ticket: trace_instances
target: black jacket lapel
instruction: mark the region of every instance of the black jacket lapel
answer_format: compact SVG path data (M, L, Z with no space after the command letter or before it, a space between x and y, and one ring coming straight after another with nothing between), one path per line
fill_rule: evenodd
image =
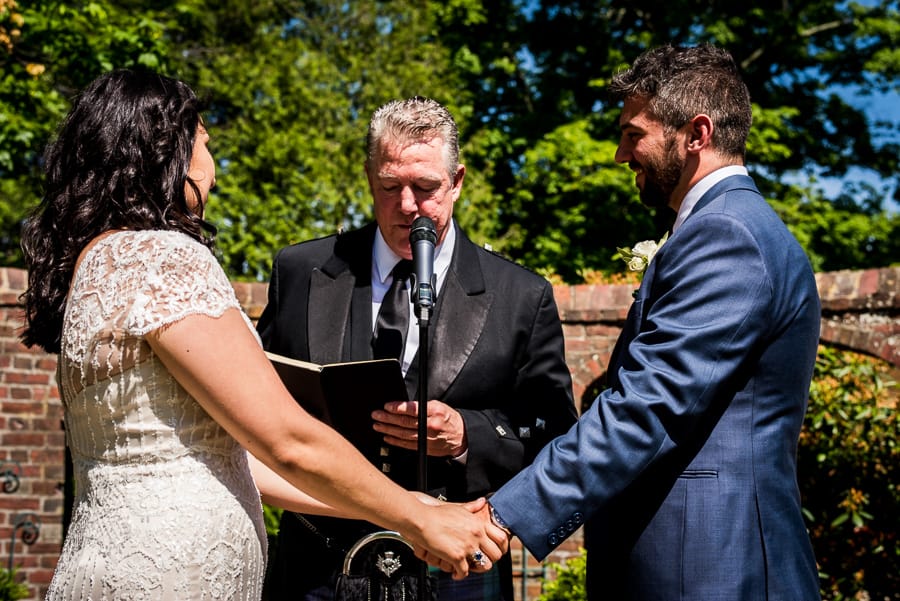
M311 277L309 297L309 356L313 362L324 364L350 360L349 357L371 357L370 343L372 326L371 317L371 252L376 227L372 224L364 228L339 235L335 245L334 255L319 269L314 270Z
M344 341L348 327L348 315L350 311L355 279L349 270L342 273L335 279L316 268L312 273L310 283L308 328L309 356L314 363L324 364L338 362L341 358Z
M429 384L430 398L438 399L443 397L468 360L483 331L487 316L494 299L493 294L486 291L483 274L475 246L456 225L457 239L453 259L439 295L434 323L430 332ZM411 390L416 390L414 382Z

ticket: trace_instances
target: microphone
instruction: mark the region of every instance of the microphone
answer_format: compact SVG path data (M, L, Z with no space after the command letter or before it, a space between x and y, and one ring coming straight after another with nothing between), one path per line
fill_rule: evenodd
M416 316L422 321L427 322L435 301L434 257L434 253L437 236L434 221L428 217L420 216L412 224L409 237L413 258L413 271L412 300Z

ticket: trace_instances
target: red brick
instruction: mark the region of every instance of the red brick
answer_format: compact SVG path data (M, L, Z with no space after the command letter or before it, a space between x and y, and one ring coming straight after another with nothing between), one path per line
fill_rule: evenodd
M27 388L19 386L11 386L9 389L9 397L15 400L28 400L33 398L32 388Z
M64 450L61 446L55 449L50 448L46 448L42 445L37 447L39 448L31 449L30 456L30 462L38 464L53 463L58 463L63 461L64 457Z
M62 493L64 437L61 421L63 413L55 380L56 356L22 345L18 337L24 322L21 307L0 307L0 457L4 461L18 461L26 475L17 495L0 495L0 525L9 521L14 513L29 510L41 515L42 522L58 528L61 520L63 497ZM823 305L822 340L856 347L900 365L900 349L897 340L900 327L897 309L900 305L900 267L863 271L815 274ZM566 355L578 404L595 380L603 374L613 346L632 302L633 285L592 285L588 286L554 286L554 294L565 322L563 328L566 344ZM38 597L44 595L59 553L59 543L39 540L36 544L26 548L20 544L16 547L17 556L28 557L28 565L41 566L28 569L27 580ZM515 568L517 576L515 595L520 596L523 570L530 599L540 593L540 578L546 570L529 555L520 553ZM257 318L266 302L267 283L236 283L235 291L249 316ZM26 283L25 271L0 268L0 298L15 304ZM550 561L562 561L576 553L582 538L579 532L551 555ZM0 557L7 550L11 529L0 528ZM9 440L36 442L42 439L44 446L9 447ZM882 316L884 320L864 320L867 315ZM44 438L14 438L28 434ZM527 563L521 567L523 555Z
M42 448L45 444L46 439L43 433L25 432L11 432L0 437L0 442L5 445L12 446L29 446Z
M50 382L51 378L50 374L37 372L12 372L6 374L6 381L11 384L23 384L46 385Z
M25 291L27 287L27 270L16 268L2 268L3 274L1 281L5 282L5 289L14 292L17 296Z
M53 574L53 568L49 569L34 569L29 572L29 581L33 584L38 584L49 585ZM55 569L56 562L55 560L52 565ZM57 554L59 551L57 548Z
M36 366L37 369L39 369L56 374L55 373L57 366L58 360L54 357L47 358L49 357L44 357L39 360Z
M558 308L560 311L573 309L574 300L573 287L569 286L554 286L553 289L554 298Z
M43 432L47 432L62 431L62 426L59 419L55 417L35 417L30 420L31 427L35 430Z
M39 415L43 414L45 407L44 403L31 402L30 395L24 399L16 399L9 401L3 402L0 407L0 411L10 414L25 415ZM27 394L30 393L30 389L20 389L18 390L23 391Z
M857 292L857 297L868 297L875 296L879 291L879 279L880 270L874 269L870 269L861 272Z
M37 499L25 497L19 494L4 494L0 496L0 509L4 509L13 510L17 512L28 511L34 512L38 510L39 503Z
M571 353L582 351L589 351L593 349L594 343L590 340L585 339L581 340L575 339L565 339L565 346L567 357L571 351Z

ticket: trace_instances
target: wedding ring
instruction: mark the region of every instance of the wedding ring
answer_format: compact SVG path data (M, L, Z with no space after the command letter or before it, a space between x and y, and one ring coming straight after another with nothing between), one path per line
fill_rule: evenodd
M482 567L486 564L485 556L483 552L479 549L471 554L470 559L471 563L477 566Z

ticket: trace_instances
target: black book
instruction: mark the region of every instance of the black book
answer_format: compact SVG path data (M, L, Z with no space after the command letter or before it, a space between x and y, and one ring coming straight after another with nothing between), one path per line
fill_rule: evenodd
M387 401L406 401L408 397L400 364L397 359L382 359L321 365L265 352L285 386L299 404L313 416L334 428L360 450L367 450L377 447L383 436L372 429L371 411L382 408Z

